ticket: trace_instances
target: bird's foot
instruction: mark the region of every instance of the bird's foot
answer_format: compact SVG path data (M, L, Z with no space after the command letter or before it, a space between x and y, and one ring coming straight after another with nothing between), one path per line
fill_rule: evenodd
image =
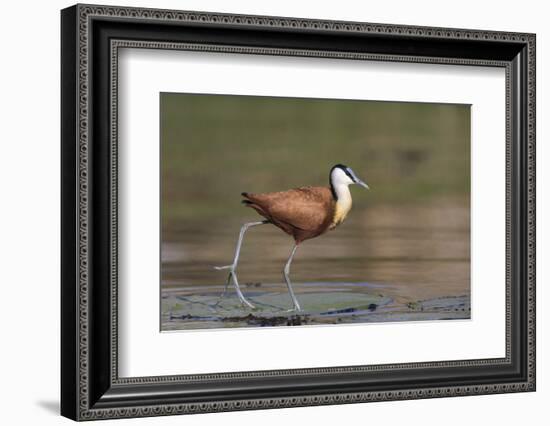
M241 303L246 306L250 308L251 309L256 309L255 305L254 305L248 301L248 300L243 297L245 296L241 297L240 296Z
M254 305L250 302L241 294L237 293L238 295L238 297L242 305L247 307L251 309L256 309L256 306ZM218 300L213 306L214 308L218 307L221 303L223 298L221 295L218 299Z
M229 273L226 286L225 285L224 291L220 297L218 301L214 306L220 305L219 304L227 291L227 287L230 282L233 281L237 295L241 303L246 306L252 309L255 309L255 306L245 298L239 286L237 277L236 272L236 267L235 263L230 265L220 266L215 266L214 269L219 270L225 270L229 269Z
M285 312L292 313L290 312L297 314L302 313L302 310L300 306L299 305L295 305L295 306L291 308L286 310Z

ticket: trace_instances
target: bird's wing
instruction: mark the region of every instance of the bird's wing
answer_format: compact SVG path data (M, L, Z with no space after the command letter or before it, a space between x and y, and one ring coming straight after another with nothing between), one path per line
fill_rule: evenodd
M332 194L329 188L323 187L303 187L280 192L276 192L260 194L249 194L243 195L252 203L258 206L265 212L265 216L270 219L288 224L296 228L304 230L316 230L329 220L333 213L332 198Z

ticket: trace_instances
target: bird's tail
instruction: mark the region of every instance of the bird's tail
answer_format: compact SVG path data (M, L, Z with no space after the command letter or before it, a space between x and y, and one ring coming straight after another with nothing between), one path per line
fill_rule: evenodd
M248 205L252 204L252 202L249 198L248 200L249 195L250 194L246 192L242 192L241 195L246 198L241 201L241 202L246 205L248 206Z
M258 201L255 194L250 193L246 192L242 192L241 195L245 198L241 202L247 207L253 208L255 210L269 222L271 221L270 216L266 210L261 206L261 202Z

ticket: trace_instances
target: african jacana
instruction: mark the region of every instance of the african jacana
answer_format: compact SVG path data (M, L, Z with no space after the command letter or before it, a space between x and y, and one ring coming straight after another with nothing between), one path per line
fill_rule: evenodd
M301 242L321 235L335 228L344 221L352 206L352 199L348 185L357 184L369 189L368 185L357 177L352 169L339 163L330 170L329 187L302 187L285 191L257 194L243 192L243 204L254 209L266 220L246 223L241 228L237 244L233 264L215 268L230 270L222 297L224 296L231 280L233 281L237 294L242 303L252 308L254 307L243 295L239 286L236 272L241 246L245 232L251 227L270 223L278 227L294 238L295 244L285 265L283 273L288 289L294 305L293 310L301 311L301 307L293 291L289 276L290 266L298 246Z

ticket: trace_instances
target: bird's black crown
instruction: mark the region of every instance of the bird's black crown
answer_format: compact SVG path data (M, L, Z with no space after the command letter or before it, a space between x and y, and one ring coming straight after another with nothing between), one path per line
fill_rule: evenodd
M337 164L332 167L331 172L335 169L338 168L343 169L341 170L346 171L347 168L348 170L348 166L341 164Z
M337 164L333 166L330 172L331 175L336 168L341 169L352 181L356 181L355 180L354 176L350 173L350 170L348 166L341 164Z

